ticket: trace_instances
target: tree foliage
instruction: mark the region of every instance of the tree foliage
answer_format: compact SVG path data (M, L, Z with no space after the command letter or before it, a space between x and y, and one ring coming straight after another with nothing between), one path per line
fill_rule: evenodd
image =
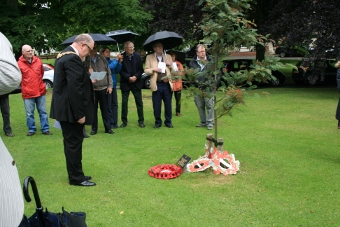
M105 33L112 30L116 30L124 28L140 34L145 32L147 28L147 22L151 19L151 15L142 8L138 0L126 0L122 1L114 0L109 1L103 0L99 0L91 2L84 0L74 0L70 1L62 0L52 0L48 1L34 0L15 1L0 0L1 7L0 12L0 18L2 22L0 26L0 30L7 36L12 43L14 49L18 52L23 44L29 44L37 50L47 50L50 48L64 48L59 44L70 36L82 33Z
M190 81L199 86L194 87L190 87L189 92L193 95L198 95L203 94L207 97L214 98L215 107L214 108L215 114L214 119L215 139L217 136L218 118L231 114L231 110L239 104L243 103L243 88L246 84L250 88L254 87L253 82L262 82L274 79L271 72L281 66L278 62L279 58L268 58L263 61L255 61L248 71L247 69L236 72L227 72L223 70L223 62L231 49L236 45L247 44L256 44L263 45L266 38L260 35L255 28L255 24L245 18L245 12L250 9L250 4L251 0L201 0L203 14L203 18L199 26L203 33L203 38L201 42L205 43L212 59L207 62L200 62L206 66L203 72L199 72L199 70L187 69L186 71L187 77ZM222 83L222 86L218 88L219 81L222 75L228 83L226 84ZM199 82L198 78L204 75L206 79L204 82ZM221 91L217 97L217 88Z
M325 51L333 46L339 56L340 44L340 23L338 22L340 9L340 1L336 0L280 0L278 4L270 11L269 17L263 27L269 33L271 33L274 38L279 39L285 38L286 43L289 45L297 45L308 46L311 42L311 38L316 38L315 45L315 49L311 53L312 57L320 58L325 57Z
M146 11L151 12L154 18L150 22L148 28L149 33L152 33L166 30L175 32L183 36L187 40L198 40L202 38L202 34L196 25L201 21L202 17L202 5L199 5L197 0L175 0L171 1L159 0L140 0L141 3Z

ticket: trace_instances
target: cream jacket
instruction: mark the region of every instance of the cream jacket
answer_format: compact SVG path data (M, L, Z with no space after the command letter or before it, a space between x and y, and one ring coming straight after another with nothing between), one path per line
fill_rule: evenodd
M158 73L153 71L152 68L157 68L158 66L158 59L156 58L154 53L147 55L145 65L144 72L148 75L150 76L150 89L153 91L157 91L157 79ZM173 84L171 78L171 72L169 66L167 66L166 69L166 75L169 79L170 87L171 85L171 90L173 90ZM168 54L167 54L163 56L163 62L165 58L166 59L172 64L172 59L170 55Z

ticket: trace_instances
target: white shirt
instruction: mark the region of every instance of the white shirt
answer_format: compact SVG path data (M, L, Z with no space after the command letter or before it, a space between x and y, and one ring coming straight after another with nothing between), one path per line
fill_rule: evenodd
M0 226L18 226L23 218L24 210L24 204L21 185L17 169L12 157L3 142L0 137Z
M20 84L22 76L16 60L13 54L12 50L12 46L8 39L0 32L0 95L9 93L17 88Z

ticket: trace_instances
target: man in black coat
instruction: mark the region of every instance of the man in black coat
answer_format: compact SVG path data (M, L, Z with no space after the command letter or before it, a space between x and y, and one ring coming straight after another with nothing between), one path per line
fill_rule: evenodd
M62 129L65 156L69 181L70 185L89 186L97 185L93 182L89 181L92 178L89 176L85 176L82 167L82 145L84 137L83 135L84 123L89 125L93 123L94 104L93 89L91 81L89 77L88 72L82 61L94 47L94 40L87 34L81 34L76 37L73 43L58 54L55 64L53 93L51 106L50 117L59 121Z
M138 117L138 121L139 127L143 128L145 127L144 122L143 104L142 97L142 91L143 83L142 81L143 65L141 57L138 53L134 52L134 44L129 41L124 43L124 47L125 51L122 55L123 56L122 67L120 74L120 87L122 95L122 108L121 117L122 123L120 127L123 128L127 126L128 102L130 90L134 96L135 101L137 109Z

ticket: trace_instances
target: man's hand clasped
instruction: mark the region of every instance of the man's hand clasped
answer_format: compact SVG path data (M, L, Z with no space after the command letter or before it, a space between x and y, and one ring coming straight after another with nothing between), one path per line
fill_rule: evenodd
M76 122L80 124L84 124L85 122L85 116L81 118Z

